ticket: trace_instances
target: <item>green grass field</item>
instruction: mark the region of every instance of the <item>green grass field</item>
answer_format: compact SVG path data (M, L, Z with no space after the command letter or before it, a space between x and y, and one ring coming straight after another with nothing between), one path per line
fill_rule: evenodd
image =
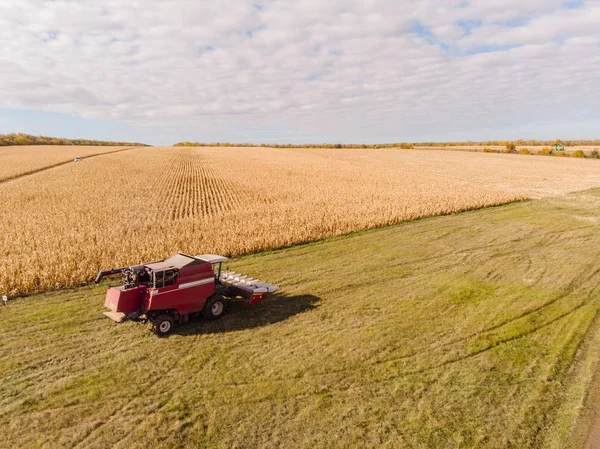
M147 327L133 321L118 325L102 316L105 284L15 300L0 309L0 447L154 448L197 447L280 448L378 447L401 448L551 448L580 447L585 429L578 424L600 349L599 302L600 189L554 198L429 219L244 258L230 264L230 268L281 285L281 290L254 308L234 301L225 317L216 322L197 321L160 340Z

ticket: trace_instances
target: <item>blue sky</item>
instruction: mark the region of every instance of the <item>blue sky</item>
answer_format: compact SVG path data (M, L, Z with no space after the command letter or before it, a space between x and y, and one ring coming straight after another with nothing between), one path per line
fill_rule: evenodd
M246 142L371 142L557 138L600 138L600 1L527 0L462 1L329 0L192 2L185 0L166 2L150 0L135 5L115 0L86 1L0 0L0 133L13 132L87 138L136 141L164 145L184 140Z

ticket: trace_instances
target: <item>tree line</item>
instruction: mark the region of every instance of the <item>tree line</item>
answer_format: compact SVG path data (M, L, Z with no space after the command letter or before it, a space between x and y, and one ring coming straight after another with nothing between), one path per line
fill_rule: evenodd
M259 147L282 148L345 148L354 149L377 148L391 148L412 149L416 147L453 147L476 146L499 146L504 147L515 146L552 146L559 142L563 145L568 147L577 146L591 146L600 145L600 140L528 140L518 139L513 141L509 141L505 140L501 141L479 141L445 142L384 143L380 144L333 144L329 143L313 144L276 144L264 143L258 144L254 143L204 142L180 142L172 145L178 147Z
M74 145L97 146L146 146L148 145L138 143L107 141L101 141L85 139L71 139L43 136L37 136L21 133L12 133L8 134L0 134L0 146L29 145Z
M405 143L370 144L333 144L329 143L313 144L271 144L263 143L259 144L251 143L240 143L218 142L213 143L193 142L186 142L188 141L174 144L175 147L258 147L281 148L352 148L356 149L377 148L393 148L412 149L414 148L413 144Z

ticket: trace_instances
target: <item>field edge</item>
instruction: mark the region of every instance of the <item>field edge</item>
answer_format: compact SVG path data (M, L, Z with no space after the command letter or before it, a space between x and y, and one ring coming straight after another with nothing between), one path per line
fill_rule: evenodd
M560 402L554 414L556 426L547 432L544 439L543 447L550 449L583 449L587 440L594 421L596 409L600 406L600 310L598 310L577 351L572 364L564 377L568 384L563 396L564 400Z

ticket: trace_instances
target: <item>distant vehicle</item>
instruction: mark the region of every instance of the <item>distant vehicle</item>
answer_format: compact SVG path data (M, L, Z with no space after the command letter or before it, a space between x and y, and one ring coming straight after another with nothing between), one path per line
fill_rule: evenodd
M564 151L564 149L565 149L563 145L559 144L555 144L554 147L555 151Z
M78 157L80 156L74 158L74 162L78 162L82 160L82 157Z

